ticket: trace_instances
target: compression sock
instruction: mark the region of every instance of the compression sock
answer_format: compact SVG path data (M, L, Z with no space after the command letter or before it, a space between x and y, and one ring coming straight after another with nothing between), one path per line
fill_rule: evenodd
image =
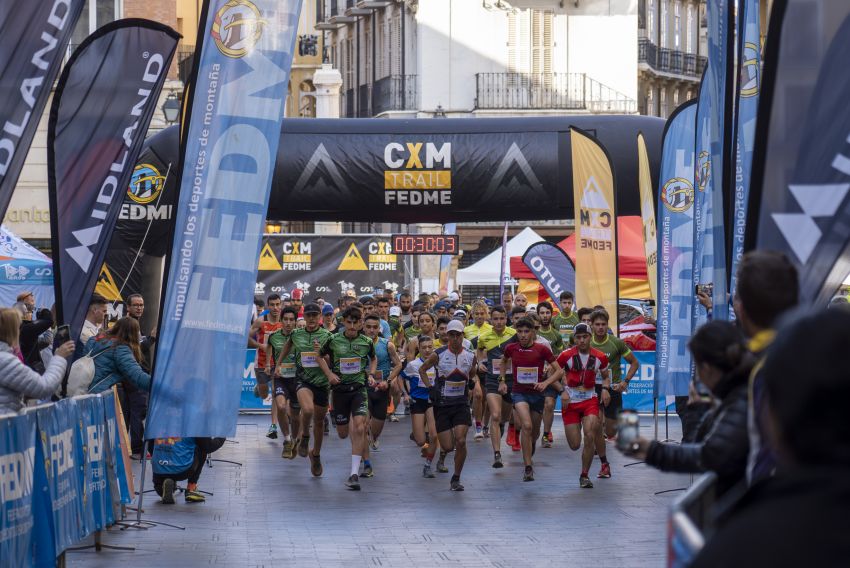
M605 455L601 456L599 456L600 460L603 465L606 464L608 464L607 456Z
M187 486L186 490L189 491L196 491L197 489L197 483L187 483Z
M363 461L364 468L370 468L371 466L370 459L369 461L368 459Z
M351 455L351 475L359 475L359 469L361 460L361 456L355 455Z
M581 475L579 476L584 477L588 477L589 473L588 471L582 470Z

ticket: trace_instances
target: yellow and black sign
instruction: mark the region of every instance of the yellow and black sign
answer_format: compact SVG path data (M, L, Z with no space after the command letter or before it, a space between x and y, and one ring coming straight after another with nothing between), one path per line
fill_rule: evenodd
M106 264L104 263L102 267L96 283L95 292L103 297L110 302L123 301L117 285Z
M308 271L312 269L312 243L301 241L290 241L283 243L282 269L294 271Z
M397 270L397 255L392 254L391 242L387 241L374 241L369 244L369 270Z
M432 142L420 142L392 142L386 145L384 151L384 161L387 168L384 172L385 205L452 205L451 143L447 142L438 145Z
M361 254L354 243L351 243L343 259L338 266L338 270L343 271L364 271L368 269Z
M281 263L277 259L269 243L266 243L263 248L260 254L258 266L258 269L262 271L278 270L282 269Z

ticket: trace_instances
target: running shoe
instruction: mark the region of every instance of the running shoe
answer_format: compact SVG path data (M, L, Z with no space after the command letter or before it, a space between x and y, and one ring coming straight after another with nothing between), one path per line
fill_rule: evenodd
M518 435L515 440L513 445L511 445L512 451L517 452L521 451L521 445L520 440Z
M366 478L370 478L374 477L373 469L370 464L369 466L364 467L363 473L362 473L361 477Z
M546 437L549 443L552 444L554 441L553 435L551 431L547 433L546 432Z
M389 421L395 423L399 422L399 418L397 417L395 413L394 413L389 416Z
M460 482L460 480L453 477L450 483L450 490L453 491L464 491L464 487Z
M358 476L355 474L351 475L345 483L346 487L351 490L358 491L361 489Z
M311 468L311 472L314 477L318 477L322 475L323 471L323 467L319 455L314 455L312 451L310 452Z
M552 444L545 436L542 441L542 447L545 448L551 448L552 446Z
M580 487L583 488L593 488L593 485L591 481L588 476L580 476Z
M253 389L253 393L256 398L261 398L259 390L259 386L257 383Z
M426 441L421 447L421 448L420 454L422 458L428 457L427 456L429 452L429 445Z
M482 432L484 437L489 437L489 426L484 425Z
M424 465L423 468L422 472L422 476L425 478L435 478L436 476L429 465Z
M173 495L175 487L175 483L173 479L168 478L164 480L162 488L162 496L161 503L170 505L175 503L174 497Z
M266 435L267 438L273 439L277 439L278 435L278 431L277 426L275 423L271 424L268 431Z
M610 464L606 463L605 463L601 465L601 467L599 473L597 477L600 478L611 478L611 473Z
M498 452L494 452L494 462L491 467L498 469L504 467L502 460L501 452L496 451Z
M523 477L523 482L525 482L534 481L534 477L533 470L532 466L526 466L525 469Z
M196 491L192 491L186 490L184 499L186 503L192 503L205 502L205 497L200 492Z
M476 441L480 441L484 438L484 434L483 433L482 428L480 425L476 425L475 428L475 434L474 438Z
M614 435L610 437L606 437L606 441L610 443L616 443L617 439L617 434L615 433Z
M289 440L284 441L283 449L281 454L281 458L286 459L294 459L296 451L295 453L294 443Z
M377 439L373 439L370 443L370 447L372 451L379 451L379 442Z
M309 453L309 441L310 437L307 435L301 437L298 443L298 455L301 457L307 457Z
M445 465L444 461L444 457L440 457L442 458L437 462L436 468L437 472L442 473L448 473L448 469Z
M513 425L509 425L508 430L506 441L507 445L512 447L518 443L518 438L517 433Z

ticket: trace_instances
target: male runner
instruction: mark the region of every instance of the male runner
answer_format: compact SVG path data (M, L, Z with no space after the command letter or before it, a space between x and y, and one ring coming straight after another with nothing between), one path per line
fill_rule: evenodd
M561 353L557 360L566 372L565 390L562 394L563 419L566 439L570 448L575 451L581 447L583 436L582 467L579 483L581 488L592 488L593 484L588 477L595 449L595 440L599 430L599 405L595 388L596 374L600 373L603 378L601 397L603 404L610 403L610 377L607 358L601 351L591 348L591 327L584 323L579 323L574 327L573 336L576 346Z
M321 369L331 386L336 427L339 438L344 439L351 434L351 473L345 484L350 490L360 490L359 471L366 444L366 425L368 413L368 397L366 385L374 387L377 361L373 341L358 331L363 316L359 309L351 307L343 314L344 332L333 335L323 348L321 354L330 358L331 366L322 358L318 360Z
M433 407L430 397L430 391L428 387L419 376L419 371L425 359L431 356L434 350L432 337L422 335L419 339L419 347L421 356L408 363L404 370L403 374L410 384L410 395L412 403L411 411L414 441L420 447L422 456L425 460L422 476L426 478L435 478L431 466L436 453L439 449L439 443L435 423ZM436 369L430 368L427 373L432 385L436 382Z
M573 311L574 297L573 292L565 291L561 293L559 300L561 313L552 318L552 326L560 333L565 347L570 345L570 340L574 326L578 323L580 323L580 319L575 311Z
M425 386L431 390L431 398L434 403L434 412L438 439L441 447L447 454L455 450L454 469L450 484L451 491L463 491L464 487L459 481L467 454L466 439L471 420L468 404L470 382L474 384L478 382L475 354L463 347L463 326L459 321L453 320L448 325L448 345L437 350L426 359L419 370L420 379ZM436 382L432 382L427 372L435 366L437 370Z
M410 293L406 291L400 293L398 297L399 307L401 311L399 316L402 326L412 320L412 316L411 308L412 304L412 297Z
M473 341L477 351L478 370L485 378L486 401L489 409L490 419L489 433L494 452L493 468L503 468L501 452L501 438L505 424L511 416L512 400L510 396L512 387L513 371L509 363L505 370L507 392L503 395L499 392L501 369L501 362L505 347L512 342L516 342L516 330L506 327L507 322L506 309L501 306L495 306L491 312L492 329L485 331ZM516 443L516 433L512 424L509 431L507 444Z
M538 335L548 340L551 346L553 353L556 357L564 350L566 345L561 335L559 330L552 325L552 316L553 312L552 305L545 301L537 305L537 314L541 321L540 329L536 331ZM544 448L551 448L553 442L552 427L554 419L554 412L556 400L559 394L558 390L551 386L544 391L545 403L543 417L543 433L542 444Z
M377 360L377 369L374 377L376 382L375 387L368 387L368 406L371 419L368 430L371 440L371 450L377 450L379 446L379 438L386 420L392 386L402 369L402 363L392 342L380 336L380 318L374 314L365 317L363 329L364 333L373 343ZM373 473L369 457L370 448L367 444L364 454L364 470L363 477L372 477Z
M270 335L266 337L266 349L269 355L266 359L265 373L273 376L273 401L279 424L284 437L284 443L281 458L293 459L296 455L293 439L297 439L300 425L298 416L300 412L296 392L297 388L296 379L296 367L294 357L291 353L284 361L280 354L295 328L298 313L296 309L290 306L283 309L281 313L282 327Z
M411 309L411 319L403 325L403 331L406 341L407 342L421 334L421 330L419 326L419 317L423 311L427 311L420 302L416 302Z
M611 367L612 385L610 391L610 402L603 405L604 409L602 420L603 428L600 428L596 442L596 451L600 458L601 468L598 477L603 478L611 478L611 471L607 459L605 437L611 441L616 440L617 428L617 417L622 408L622 394L628 390L628 385L638 370L640 365L637 359L628 346L619 338L608 333L609 329L609 314L603 310L596 310L590 315L593 334L591 346L605 354ZM622 378L621 359L625 359L630 364L625 377ZM597 385L601 385L601 377L597 377Z
M534 481L532 458L536 441L539 435L544 406L543 392L561 378L563 372L550 348L535 341L534 322L529 318L522 318L514 325L518 341L511 343L504 348L499 376L499 393L505 395L508 391L506 381L506 372L508 361L512 363L513 374L515 378L511 395L514 409L521 426L520 437L525 468L523 481ZM543 377L544 366L547 362L550 368L548 378Z
M282 307L281 297L277 294L270 294L267 299L267 306L268 312L265 316L257 318L252 325L249 334L249 346L257 349L255 369L256 383L254 393L258 398L265 399L269 393L269 384L272 376L264 370L270 362L268 358L266 337L281 328L282 324L280 319ZM272 439L277 439L277 426L272 422L266 436Z
M464 328L464 334L466 338L471 341L482 334L484 332L492 329L492 325L487 322L488 316L488 309L486 304L482 301L476 301L472 307L472 322Z
M287 343L283 346L279 360L284 360L292 354L296 363L296 393L301 412L299 432L300 436L296 442L298 455L302 457L310 457L312 475L317 477L322 475L323 469L320 457L323 436L324 418L327 412L329 401L329 383L326 375L320 367L321 352L333 335L319 325L320 309L315 303L304 305L304 327L293 331ZM311 423L313 427L313 448L309 448Z

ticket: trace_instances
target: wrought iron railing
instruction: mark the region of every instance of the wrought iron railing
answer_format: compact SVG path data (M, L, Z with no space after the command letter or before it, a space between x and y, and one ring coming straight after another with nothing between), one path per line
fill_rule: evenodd
M417 92L417 75L391 75L377 80L372 87L371 99L372 103L371 112L373 116L390 111L412 110L416 108Z
M640 37L638 41L638 61L647 65L657 71L693 77L698 79L701 75L706 64L706 57L667 48L659 48L646 37Z

